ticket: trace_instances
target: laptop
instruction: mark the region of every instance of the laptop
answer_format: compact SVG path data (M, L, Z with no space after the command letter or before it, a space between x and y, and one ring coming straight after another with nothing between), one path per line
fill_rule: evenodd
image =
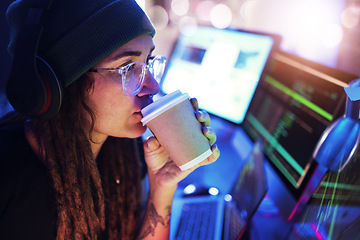
M281 37L277 35L237 29L218 29L213 27L197 26L188 26L183 28L176 41L172 52L169 57L166 69L161 83L161 94L168 94L177 90L187 93L192 97L197 98L200 107L211 114L236 124L242 123L254 93L264 69L273 51L277 49L281 39Z
M244 233L258 207L267 193L268 188L264 165L264 158L261 139L259 138L255 143L249 155L244 161L229 193L223 194L175 198L173 202L173 211L171 216L170 235L170 240L195 240L199 239L210 240L239 240Z

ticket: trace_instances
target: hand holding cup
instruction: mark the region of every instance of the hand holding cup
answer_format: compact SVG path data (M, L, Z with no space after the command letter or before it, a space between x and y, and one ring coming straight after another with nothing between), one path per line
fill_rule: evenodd
M188 94L183 94L179 91L176 91L161 98L144 108L142 111L143 116L142 123L148 126L160 143L165 149L174 163L183 171L191 168L209 157L212 153L210 147L216 140L216 136L208 126L210 119L206 112L198 111L197 101L189 98ZM195 116L194 108L197 111ZM208 140L207 136L211 136Z

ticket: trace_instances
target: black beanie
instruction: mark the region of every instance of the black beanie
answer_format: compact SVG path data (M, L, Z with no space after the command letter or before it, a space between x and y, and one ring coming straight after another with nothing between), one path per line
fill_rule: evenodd
M146 34L154 36L155 30L149 19L143 11L137 4L135 0L53 0L50 10L45 13L43 19L44 28L39 42L38 53L49 63L64 86L68 86L86 72L93 66L118 48L133 39L141 35ZM9 52L13 55L14 49L19 31L20 27L25 21L33 0L17 0L10 5L7 12L7 17L10 28L10 42L8 48Z

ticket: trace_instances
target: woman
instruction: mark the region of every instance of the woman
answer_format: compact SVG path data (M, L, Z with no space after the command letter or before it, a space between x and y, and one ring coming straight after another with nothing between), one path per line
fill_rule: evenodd
M152 96L159 91L159 84L151 73L164 58L152 56L154 29L146 16L133 0L104 0L100 1L76 0L54 0L50 10L43 15L44 29L39 42L38 53L49 62L64 87L63 98L59 112L49 120L36 117L30 117L15 111L8 114L1 119L0 136L0 237L4 239L167 239L169 234L169 225L172 199L178 183L201 164L182 172L171 160L156 138L151 137L142 142L141 137L146 129L140 122L142 108L152 102ZM9 48L12 54L19 25L26 17L31 0L21 0L14 3L9 7L7 15L12 33ZM197 118L203 125L203 133L209 140L213 154L200 165L208 164L216 160L220 153L215 143L216 136L209 126L210 119L207 113L199 111L196 100L192 99ZM148 193L144 193L143 181L146 173L149 185ZM141 211L141 200L144 196L146 200L145 213ZM133 73L138 70L144 70L146 75Z

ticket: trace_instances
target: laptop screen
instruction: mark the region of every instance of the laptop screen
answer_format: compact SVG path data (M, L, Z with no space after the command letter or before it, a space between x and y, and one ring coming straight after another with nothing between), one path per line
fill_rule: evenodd
M256 32L252 32L228 29L218 29L210 27L188 27L183 30L178 38L168 62L167 69L161 84L161 89L163 93L167 94L177 90L188 93L190 96L198 99L200 107L212 114L229 121L238 124L242 123L247 110L261 75L271 52L279 42L279 37Z
M250 155L246 161L234 185L231 191L232 200L236 203L237 208L242 211L246 211L248 213L245 215L250 215L255 212L258 206L262 200L266 193L268 188L267 183L266 175L264 165L264 157L261 138L258 138L254 145L253 149Z
M264 157L262 143L262 139L258 138L254 145L253 149L244 164L233 186L230 194L224 199L228 200L227 209L227 213L225 218L224 231L224 239L234 240L239 238L244 234L245 230L266 194L268 189L267 180L264 164Z

